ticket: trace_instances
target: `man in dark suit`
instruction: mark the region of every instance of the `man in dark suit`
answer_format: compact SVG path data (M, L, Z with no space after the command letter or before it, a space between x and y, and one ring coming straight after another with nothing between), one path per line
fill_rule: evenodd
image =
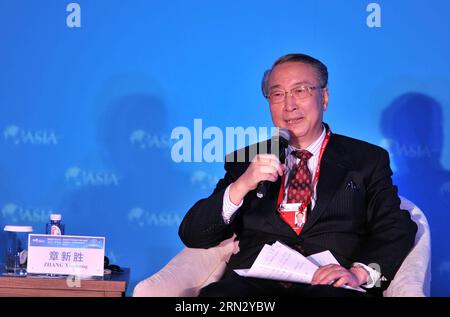
M211 196L198 202L188 211L179 229L179 235L186 246L197 248L211 248L236 233L240 251L231 257L221 280L202 289L200 296L239 296L277 294L308 296L358 296L364 294L339 287L345 285L353 287L365 286L369 294L380 295L388 285L413 245L417 226L410 218L409 213L401 209L396 187L392 184L388 153L380 147L358 140L332 133L330 127L323 122L323 113L328 107L328 73L325 65L313 57L302 54L289 54L278 59L263 77L262 86L263 92L269 103L273 123L276 127L288 129L290 136L289 145L285 151L285 160L280 161L278 156L254 150L270 148L270 141L250 146L228 155L225 165L226 174L218 183ZM249 268L265 244L271 244L278 240L306 256L329 249L341 265L326 265L319 268L315 273L311 284L287 283L239 276L232 270ZM297 221L293 223L283 216L281 206L296 206L296 215L301 214L305 222ZM263 198L256 197L256 189L262 180L271 184Z

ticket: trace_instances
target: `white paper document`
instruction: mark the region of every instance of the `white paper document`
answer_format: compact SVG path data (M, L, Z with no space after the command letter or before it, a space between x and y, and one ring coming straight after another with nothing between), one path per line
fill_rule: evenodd
M261 251L250 269L238 269L234 270L239 276L261 278L275 280L310 284L315 271L321 266L329 264L339 264L329 250L305 257L300 253L277 241L272 245L266 244ZM365 292L363 288L354 288L344 284L343 288L351 289L356 291Z

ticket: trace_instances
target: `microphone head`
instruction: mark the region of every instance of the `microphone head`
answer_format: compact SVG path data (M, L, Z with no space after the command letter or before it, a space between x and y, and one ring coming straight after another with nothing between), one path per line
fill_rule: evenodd
M288 129L284 128L277 128L277 129L273 136L274 139L279 139L279 142L284 143L289 143L291 136Z
M286 156L285 149L288 147L289 141L291 137L288 129L284 128L278 128L275 132L272 137L271 149L271 153L277 155L279 158L281 163L285 163L285 154Z

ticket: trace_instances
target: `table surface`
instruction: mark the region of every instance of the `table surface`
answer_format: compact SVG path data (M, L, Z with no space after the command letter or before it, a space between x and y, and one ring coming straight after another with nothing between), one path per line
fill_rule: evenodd
M34 276L18 277L3 275L0 276L0 296L84 296L89 297L93 296L98 297L115 297L124 296L129 281L130 273L130 268L123 268L123 272L113 272L109 275L106 275L102 278L82 279L74 277L54 277Z

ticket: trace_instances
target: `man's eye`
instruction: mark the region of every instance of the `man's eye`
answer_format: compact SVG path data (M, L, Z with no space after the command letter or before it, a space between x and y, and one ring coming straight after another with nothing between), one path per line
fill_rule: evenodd
M276 98L276 97L280 97L284 95L284 92L273 92L271 95Z
M294 89L294 94L302 94L305 90L305 88L301 87L297 88Z

